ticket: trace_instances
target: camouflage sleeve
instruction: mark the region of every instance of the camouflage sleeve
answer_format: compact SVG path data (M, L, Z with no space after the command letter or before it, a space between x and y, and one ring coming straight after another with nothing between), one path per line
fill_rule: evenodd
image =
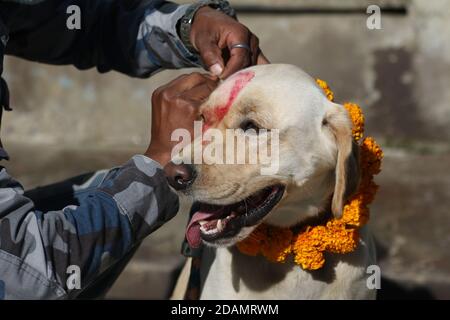
M178 35L176 27L177 23L185 13L189 5L179 5L168 2L158 2L160 6L156 9L152 4L146 9L144 18L140 24L137 39L136 47L137 75L141 77L145 77L162 68L203 67L199 56L190 52L184 45Z
M6 53L27 59L52 64L71 64L80 69L97 68L100 73L115 70L134 77L147 77L163 68L201 67L199 55L189 52L179 38L176 25L190 5L181 5L161 0L112 0L108 1L96 0L62 0L56 1L44 0L34 6L26 5L24 1L14 1L0 1L0 17L9 31L10 36L6 48Z
M77 289L66 283L74 267L80 269L81 289L85 287L101 273L132 249L134 245L174 216L178 209L178 196L170 190L160 165L156 162L142 155L136 155L123 166L110 170L98 188L94 189L78 206L68 206L59 211L41 212L35 210L33 202L23 194L23 187L7 173L5 167L0 169L0 299L63 299L77 296Z

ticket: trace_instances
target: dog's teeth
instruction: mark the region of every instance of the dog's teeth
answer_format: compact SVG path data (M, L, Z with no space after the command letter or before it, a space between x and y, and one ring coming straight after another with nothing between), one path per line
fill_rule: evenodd
M202 226L208 222L205 221L199 221L199 224Z
M217 223L217 224L216 228L219 232L223 230L222 220L220 218Z

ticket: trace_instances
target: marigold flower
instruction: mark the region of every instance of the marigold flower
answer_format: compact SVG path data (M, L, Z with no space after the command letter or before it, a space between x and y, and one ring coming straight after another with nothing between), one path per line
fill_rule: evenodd
M285 262L286 257L291 251L291 245L293 233L289 228L278 228L274 229L270 228L266 228L266 241L263 242L261 249L261 254L265 257L270 261L275 262Z
M316 79L316 82L323 90L328 99L328 100L333 101L334 99L334 94L330 89L327 83L324 81L320 79Z
M362 138L364 131L364 116L361 109L357 104L351 103L344 103L344 107L348 112L352 121L353 124L352 133L355 140L358 141Z

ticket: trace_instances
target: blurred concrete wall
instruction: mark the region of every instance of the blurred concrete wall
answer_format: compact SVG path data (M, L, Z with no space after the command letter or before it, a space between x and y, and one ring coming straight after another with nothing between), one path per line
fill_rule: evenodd
M367 117L367 133L375 136L386 150L383 173L377 178L381 188L375 204L372 225L381 248L380 254L383 275L414 286L419 285L441 297L450 297L449 209L450 203L450 8L447 0L236 0L231 1L241 12L238 18L259 36L262 48L273 63L297 64L313 76L326 80L334 91L339 102L353 101L361 104ZM136 152L143 152L149 140L150 104L151 92L158 86L186 71L165 71L147 80L132 79L114 72L101 75L94 70L80 72L70 66L59 67L42 65L8 57L6 61L6 77L10 86L13 112L5 113L2 126L2 139L13 160L8 165L9 170L28 187L51 182L82 172L119 164ZM167 296L171 277L182 261L178 252L186 220L185 216L179 215L146 241L111 293L111 297L162 298ZM371 4L379 4L382 10L382 30L367 30L365 9Z
M369 130L381 138L385 138L392 142L429 141L448 141L450 134L450 40L450 11L446 0L419 1L369 1L363 0L317 1L282 0L272 1L236 0L231 2L248 13L249 8L288 9L295 13L265 14L241 14L240 19L259 35L262 47L272 62L296 64L312 75L327 80L336 93L339 101L349 100L358 102L364 107L369 119ZM5 76L10 84L13 112L5 114L2 130L5 145L22 142L64 145L73 147L89 145L93 147L133 147L142 151L148 140L150 109L150 95L154 88L181 72L165 71L148 80L130 79L114 72L100 75L94 70L80 72L71 66L57 67L28 62L13 58L7 58ZM382 30L370 30L366 28L365 8L371 3L378 3L383 8L406 8L407 14L382 13ZM311 7L320 11L310 13Z

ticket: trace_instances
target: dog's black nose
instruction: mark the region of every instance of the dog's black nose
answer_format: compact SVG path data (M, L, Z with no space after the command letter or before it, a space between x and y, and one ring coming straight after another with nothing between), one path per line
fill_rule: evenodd
M166 175L169 183L175 190L183 190L190 186L194 181L196 177L196 171L192 165L185 164L181 164L177 165L172 162L169 162L164 169Z

